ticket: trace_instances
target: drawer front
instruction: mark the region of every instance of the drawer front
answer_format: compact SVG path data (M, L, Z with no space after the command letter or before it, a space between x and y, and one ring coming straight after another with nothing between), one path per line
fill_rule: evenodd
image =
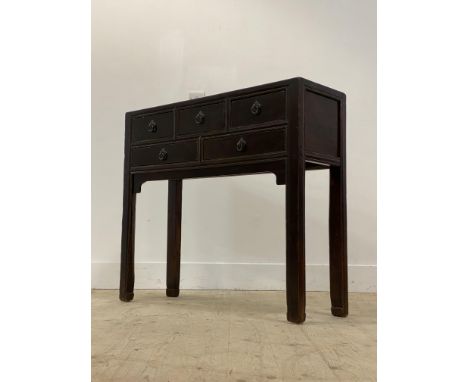
M231 101L231 122L230 126L234 128L245 127L253 125L265 124L275 122L284 122L286 119L286 90L280 90L274 92L247 97L248 98L235 99Z
M134 117L132 124L132 142L137 142L149 140L169 139L173 137L174 126L173 111L165 112Z
M223 102L216 103L182 109L178 110L178 117L176 129L176 133L178 136L189 135L201 135L204 133L222 131L225 129L225 103Z
M285 128L280 128L272 130L256 132L249 132L242 134L236 134L222 137L210 138L204 139L203 146L203 160L224 159L242 157L247 157L272 153L280 153L285 151Z
M133 148L131 152L131 165L134 166L159 165L164 165L174 163L198 161L199 157L198 148L198 140L190 140L192 141L187 141L163 144L157 144Z

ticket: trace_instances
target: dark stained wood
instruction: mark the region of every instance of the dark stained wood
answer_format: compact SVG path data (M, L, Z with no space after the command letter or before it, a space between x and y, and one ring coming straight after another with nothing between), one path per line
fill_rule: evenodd
M133 182L134 192L138 193L141 192L141 187L145 182L150 181L184 178L182 179L197 178L203 178L229 176L236 176L267 173L273 173L277 178L276 183L279 185L285 185L285 161L282 159L268 160L249 162L245 162L234 164L215 164L208 166L193 166L182 168L166 168L158 171L152 170L140 170L133 172ZM306 170L328 170L330 166L306 162Z
M173 111L170 110L157 113L145 114L133 117L131 122L132 138L132 143L139 143L172 139L174 135L174 120Z
M235 176L268 173L272 173L276 175L278 185L285 184L285 170L284 159L269 160L257 160L254 162L245 162L233 164L221 163L214 164L207 166L193 166L182 168L166 168L160 171L154 170L140 170L133 172L133 183L135 192L141 192L141 188L142 184L148 181L175 179L203 178L229 176ZM317 165L310 169L326 169L327 167Z
M168 104L152 107L131 111L127 113L132 117L171 109L176 110L183 108L195 106L201 106L210 103L215 103L224 100L229 102L233 99L245 96L252 96L258 94L271 92L275 89L286 88L290 85L292 81L301 80L307 89L313 89L314 91L334 99L340 99L344 97L344 93L312 81L299 77L295 77L288 79L279 81L250 87L212 95L190 100L186 100Z
M182 204L182 180L168 180L168 213L167 236L167 261L166 284L167 285L166 294L169 297L177 297L179 294L180 270L180 266L181 230Z
M239 134L231 134L220 137L206 138L203 141L203 160L221 159L248 158L252 156L276 153L283 153L285 150L285 128L277 128L270 130L264 130L257 132L247 132Z
M134 248L135 226L136 195L133 189L133 176L130 172L130 140L131 130L130 115L126 113L125 136L124 180L123 201L122 233L121 242L121 261L120 284L120 289L119 296L120 300L127 302L132 300L134 296L133 290L134 286Z
M332 307L331 310L333 315L343 317L348 316L348 277L347 254L347 212L346 189L346 162L344 159L340 167L334 166L330 168L330 187L329 210L329 233L330 267L330 291ZM343 99L340 103L340 154L342 158L346 158L346 109L345 102Z
M217 102L208 104L198 105L194 107L189 107L181 109L177 111L176 130L176 136L200 135L202 133L211 133L225 130L225 102Z
M189 140L187 141L171 142L160 144L156 144L144 146L133 147L131 151L131 167L153 165L166 165L168 164L184 162L184 163L198 161L199 159L198 140Z
M338 125L339 105L338 101L318 94L306 89L305 92L305 154L312 157L316 154L320 157L327 156L333 158L339 157L339 153L338 136L339 132Z
M284 89L266 93L260 93L253 96L238 98L231 100L230 128L246 128L268 123L276 122L277 124L286 122L286 91Z
M302 87L297 80L291 84L288 95L288 108L289 120L287 144L286 181L286 281L287 303L287 320L296 323L302 323L305 319L305 244L305 171L303 113L303 100Z
M145 181L169 180L167 255L167 296L179 296L182 198L182 179L254 174L267 172L275 174L277 185L286 185L286 278L287 320L298 324L305 320L305 170L330 169L330 281L332 313L337 316L345 316L348 312L347 292L346 209L345 94L299 77L202 98L126 113L126 120L124 186L120 299L129 302L133 297L134 271L134 240L136 195ZM153 120L152 127L157 126L153 132L147 125ZM131 126L143 129L132 133Z

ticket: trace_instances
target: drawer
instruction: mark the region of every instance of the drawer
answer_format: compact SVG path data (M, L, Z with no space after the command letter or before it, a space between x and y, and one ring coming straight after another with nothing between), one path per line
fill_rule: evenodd
M134 117L132 121L132 142L137 142L149 140L169 139L173 137L174 125L173 112L171 111L157 113Z
M286 119L286 90L281 90L259 95L246 97L238 99L233 99L231 102L230 126L234 128L245 127L252 125L265 124L279 121L283 123Z
M280 153L285 151L285 128L280 128L272 130L255 132L248 132L241 134L235 134L227 136L211 138L205 138L203 142L203 160L226 159L240 157L247 157L272 153Z
M190 140L192 141L170 142L172 143L148 145L132 148L131 155L131 166L162 165L174 163L198 161L199 157L198 148L198 140Z
M176 133L178 136L189 135L200 135L204 133L222 131L225 129L225 103L221 102L203 105L177 110L178 116L177 120Z

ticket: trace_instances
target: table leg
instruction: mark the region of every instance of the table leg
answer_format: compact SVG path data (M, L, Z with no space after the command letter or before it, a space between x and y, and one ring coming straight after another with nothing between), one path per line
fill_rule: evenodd
M134 288L134 248L135 226L136 193L133 193L130 176L126 180L124 188L123 209L122 229L121 250L121 262L120 285L120 291L119 296L120 300L127 302L132 300L134 296L133 290Z
M348 315L348 292L347 269L347 217L346 194L346 177L344 165L340 167L331 167L330 172L329 226L330 288L331 303L332 305L331 311L334 316L344 317Z
M177 297L179 294L180 270L181 228L182 202L182 180L168 180L168 215L167 238L167 261L166 284L167 285L166 294L169 297Z
M305 171L303 162L293 161L289 162L286 177L286 278L287 300L287 320L296 323L300 323L304 322L306 316L305 311L306 296L305 295L305 214L304 210L305 202Z

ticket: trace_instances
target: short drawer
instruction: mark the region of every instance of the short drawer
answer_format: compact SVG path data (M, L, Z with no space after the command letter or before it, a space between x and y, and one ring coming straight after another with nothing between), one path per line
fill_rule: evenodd
M132 148L131 155L131 166L162 165L174 163L198 161L199 157L198 148L198 140L189 140L191 141L174 142L163 144L155 144Z
M134 117L132 121L132 142L136 142L165 139L169 139L173 137L174 127L174 119L172 111L163 112Z
M281 90L259 95L236 99L231 100L230 127L237 128L269 123L276 122L284 122L286 119L286 90Z
M205 133L221 131L225 129L225 103L222 102L221 102L181 109L177 111L178 118L177 119L176 132L177 136L192 135L201 135Z
M214 138L205 138L203 142L203 160L225 159L240 157L246 157L285 152L285 128L272 129L274 130L254 132L249 132Z

